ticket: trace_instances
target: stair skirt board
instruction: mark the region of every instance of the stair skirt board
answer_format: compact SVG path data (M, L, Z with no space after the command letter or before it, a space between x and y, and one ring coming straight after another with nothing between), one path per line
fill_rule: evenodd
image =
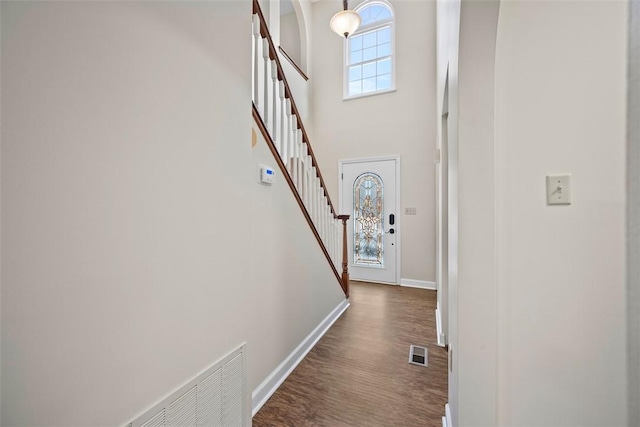
M406 287L420 288L422 289L437 290L435 282L419 280L407 279L402 278L401 281L400 285Z
M286 358L252 393L252 416L254 416L309 352L333 324L349 306L349 301L346 299L339 303L336 307Z
M230 425L247 427L251 425L251 419L249 415L249 407L246 376L246 342L221 359L163 399L157 404L134 419L125 427L156 427L194 425L197 421L198 425Z

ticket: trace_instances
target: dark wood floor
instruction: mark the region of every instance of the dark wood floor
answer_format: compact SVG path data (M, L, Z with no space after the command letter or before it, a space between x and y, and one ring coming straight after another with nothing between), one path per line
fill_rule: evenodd
M427 426L440 427L447 396L447 355L445 349L437 346L435 320L436 292L395 286L351 282L351 306L316 345L253 419L253 426L325 426L329 427L350 426ZM416 366L408 363L410 343L428 347L428 367Z

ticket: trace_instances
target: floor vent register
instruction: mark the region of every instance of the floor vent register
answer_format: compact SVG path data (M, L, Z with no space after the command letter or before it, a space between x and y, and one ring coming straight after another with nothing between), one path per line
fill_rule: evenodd
M428 366L428 352L426 347L419 346L411 344L410 348L409 359L409 363L421 366Z

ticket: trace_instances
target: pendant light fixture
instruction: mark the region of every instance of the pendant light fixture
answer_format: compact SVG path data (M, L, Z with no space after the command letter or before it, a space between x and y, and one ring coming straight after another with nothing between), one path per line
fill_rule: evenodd
M357 30L360 25L361 19L357 12L348 9L348 0L343 0L343 5L344 9L333 16L330 21L330 28L337 34L346 38L351 34Z

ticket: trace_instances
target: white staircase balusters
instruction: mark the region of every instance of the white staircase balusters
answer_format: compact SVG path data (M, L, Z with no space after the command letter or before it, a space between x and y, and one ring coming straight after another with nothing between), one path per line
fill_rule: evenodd
M318 186L317 184L318 198L318 206L316 224L318 224L318 228L320 233L321 231L322 220L324 213L324 193L319 176L317 179Z
M324 195L323 198L323 208L322 223L322 227L321 225L322 231L323 240L326 244L327 240L327 213L329 209L329 207L326 195Z
M305 142L302 147L302 196L303 202L308 212L309 211L308 194L307 188L308 180L308 165L307 161L308 153L308 147Z
M286 112L286 107L285 86L283 81L279 81L279 90L280 106L279 110L280 120L280 136L279 143L277 146L280 157L283 158L285 138L286 137L285 120L287 115Z
M286 162L287 170L291 176L293 173L293 164L292 159L294 158L294 154L293 147L294 149L295 129L295 116L292 111L290 119L289 127L290 126L288 131L289 135L287 149L287 160Z
M306 164L306 175L305 173L306 189L307 199L308 211L312 210L311 209L311 181L313 166L313 162L312 158L309 154L309 147L307 144L307 152L305 164Z
M283 152L281 153L284 164L287 165L288 163L288 159L290 156L290 149L289 149L291 138L291 128L292 116L291 101L288 99L286 99L286 120L284 134L285 132L285 140L283 146Z
M297 163L298 167L296 171L296 175L297 187L300 194L302 190L302 132L301 130L297 134L296 145Z
M269 76L271 68L269 62L270 61L269 54L269 45L268 41L265 37L263 40L263 50L262 50L264 65L264 71L263 69L264 77L263 81L264 83L263 110L263 117L265 125L270 132L269 117Z
M297 122L298 118L296 115L296 119L294 123L293 144L292 151L293 155L292 160L292 174L293 182L299 194L300 190L297 179L299 166L298 161L299 154L298 139L298 135L302 132L298 129Z
M258 84L259 74L258 68L259 66L259 45L262 45L262 40L260 34L260 20L258 15L253 15L252 24L252 30L253 36L252 41L253 45L252 66L253 73L252 84L252 91L253 101L257 108L260 109L260 105L258 97L259 83Z
M279 135L277 131L278 115L277 107L278 105L277 99L278 101L278 83L279 85L278 75L277 62L272 60L271 63L272 92L272 129L273 127L272 135L272 139L276 142Z
M336 225L337 229L336 234L337 238L336 247L336 259L335 257L336 268L339 272L341 270L342 258L342 243L341 239L342 233L342 223L341 219L336 219Z
M333 263L335 264L336 254L335 256L336 251L336 247L335 246L336 242L335 235L336 231L335 222L336 222L334 218L331 218L330 225L331 223L331 230L330 234L331 238L331 255Z
M315 224L316 211L317 207L317 184L316 180L317 174L317 170L315 166L312 166L310 176L310 189L311 207L310 214Z

